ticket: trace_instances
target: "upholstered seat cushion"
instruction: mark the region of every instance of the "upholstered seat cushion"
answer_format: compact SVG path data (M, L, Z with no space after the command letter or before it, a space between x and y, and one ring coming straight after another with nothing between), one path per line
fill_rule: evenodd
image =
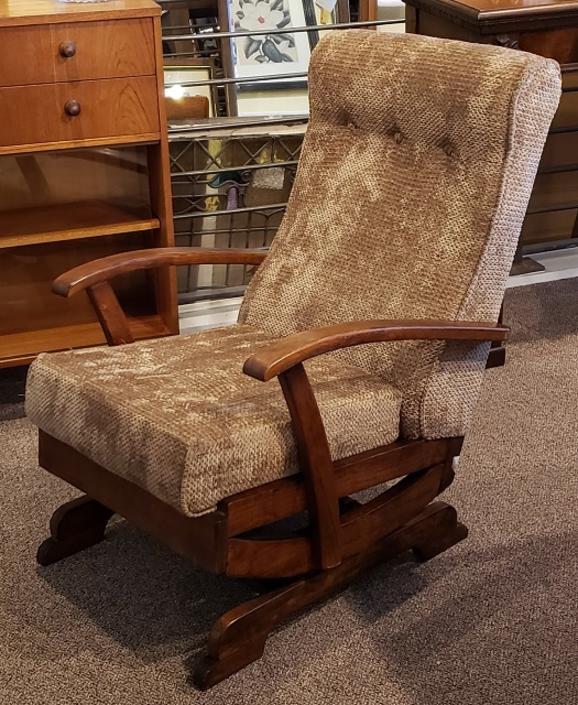
M245 324L183 336L146 341L114 348L95 348L39 356L30 369L26 404L28 417L39 427L111 471L139 485L191 517L213 509L220 499L299 471L289 415L278 382L261 383L243 374L241 365L254 349L275 338ZM325 356L307 365L326 428L333 458L340 458L394 441L398 436L401 396L397 389L360 369Z

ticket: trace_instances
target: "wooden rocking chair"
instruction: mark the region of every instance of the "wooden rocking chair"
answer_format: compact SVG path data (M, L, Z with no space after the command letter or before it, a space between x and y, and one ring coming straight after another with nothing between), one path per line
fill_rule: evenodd
M542 148L561 90L556 63L514 50L411 36L354 31L331 33L315 49L310 70L311 118L286 215L269 254L251 251L214 251L176 248L120 254L77 267L54 282L55 293L68 297L87 290L111 347L41 355L29 370L27 414L40 428L40 465L86 494L58 509L51 520L51 537L39 548L38 561L45 566L101 541L109 518L116 512L204 569L240 578L259 579L275 587L222 615L209 634L207 655L194 677L200 688L210 687L261 656L270 630L296 612L336 591L368 567L409 549L426 561L468 535L452 506L434 500L453 480L452 466L480 390L490 341L503 341L507 330L495 324ZM260 265L247 291L237 326L135 343L109 280L133 270L202 263ZM364 504L349 495L385 483L391 486ZM281 520L303 513L304 528L289 531Z

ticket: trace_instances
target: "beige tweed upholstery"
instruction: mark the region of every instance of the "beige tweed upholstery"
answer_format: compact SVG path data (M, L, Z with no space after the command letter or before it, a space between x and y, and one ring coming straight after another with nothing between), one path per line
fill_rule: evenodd
M138 484L189 516L211 510L222 498L298 471L296 453L289 416L278 382L262 383L242 374L243 361L260 345L271 340L271 336L243 325L184 336L153 340L112 348L98 348L40 356L30 369L26 403L28 416L48 433L69 444L98 463ZM327 358L312 361L308 366L334 458L340 458L394 441L398 436L401 393L361 370Z
M356 319L387 318L473 320L496 321L507 278L544 141L561 93L558 64L530 54L495 47L406 35L379 34L372 31L333 32L322 39L312 57L310 72L311 117L287 213L265 264L258 271L245 297L240 320L280 336L311 327ZM387 380L403 390L402 429L404 436L429 438L460 435L465 431L479 392L488 346L405 343L367 346L340 352L339 357Z
M438 319L495 321L545 137L560 96L559 69L554 62L513 50L412 36L353 31L324 36L314 53L310 72L311 118L287 212L271 251L251 283L236 326L189 336L135 344L108 350L97 349L40 356L29 371L27 414L45 431L70 444L105 467L139 484L189 516L208 511L223 497L298 471L288 414L277 383L261 384L241 374L242 361L257 347L286 334L325 324L372 318ZM420 342L365 346L322 357L308 364L335 459L394 441L399 436L432 438L464 433L479 392L488 346Z

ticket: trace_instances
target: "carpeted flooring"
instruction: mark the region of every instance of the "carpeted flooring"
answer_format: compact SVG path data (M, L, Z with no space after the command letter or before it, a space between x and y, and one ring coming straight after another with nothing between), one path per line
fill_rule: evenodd
M572 705L578 702L577 584L578 474L578 281L565 281L509 291L505 316L515 329L506 368L489 371L476 418L459 465L458 478L447 494L471 529L468 540L426 564L416 565L408 557L376 569L334 600L307 613L270 638L264 658L204 695L188 686L188 660L200 648L209 625L221 611L248 595L242 585L200 573L141 533L118 521L103 544L50 568L35 566L34 551L44 537L51 510L75 493L36 467L34 430L24 418L0 423L0 704L7 705L181 705L186 704L327 705Z
M5 369L0 369L0 422L17 418L24 416L24 394L25 388L26 368L9 368Z

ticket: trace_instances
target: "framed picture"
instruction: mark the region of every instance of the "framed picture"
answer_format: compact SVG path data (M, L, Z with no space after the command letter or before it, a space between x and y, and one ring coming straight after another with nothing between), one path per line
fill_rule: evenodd
M349 0L303 0L305 13L306 24L311 26L328 25L343 23L347 23L350 21ZM307 33L311 50L313 50L321 37L327 32L332 30L325 30L321 29L311 31Z
M263 31L268 29L285 31L269 34L258 34L251 36L232 38L231 43L231 55L232 73L235 78L248 78L260 76L271 76L271 81L245 82L238 84L239 90L260 90L286 88L301 88L306 86L306 78L283 78L286 74L307 73L311 48L307 32L291 33L291 27L304 27L307 23L303 0L227 0L228 24L230 31L244 32Z
M349 0L219 0L221 24L233 32L264 32L257 34L235 38L223 43L223 57L227 77L246 79L241 83L228 85L229 95L229 115L252 117L268 115L306 115L308 111L307 86L307 74L311 52L323 34L332 30L317 29L307 32L291 32L291 27L318 26L349 22ZM300 78L286 77L296 73L305 74ZM258 76L267 78L259 81L246 80ZM265 31L270 28L274 33L269 34Z
M307 87L307 78L283 78L283 74L307 73L311 53L324 30L292 33L290 28L349 22L349 4L347 0L324 0L320 4L314 0L225 0L227 26L230 32L262 32L268 29L275 30L273 34L259 34L231 39L228 54L231 78L246 78L254 76L271 76L271 81L248 82L238 83L238 91L271 90ZM322 8L328 4L334 8L330 11Z
M208 80L212 78L212 71L210 66L198 65L178 65L175 61L175 65L165 65L164 74L167 115L169 123L213 117L215 112L214 88L210 85L202 85L186 86L187 82Z

